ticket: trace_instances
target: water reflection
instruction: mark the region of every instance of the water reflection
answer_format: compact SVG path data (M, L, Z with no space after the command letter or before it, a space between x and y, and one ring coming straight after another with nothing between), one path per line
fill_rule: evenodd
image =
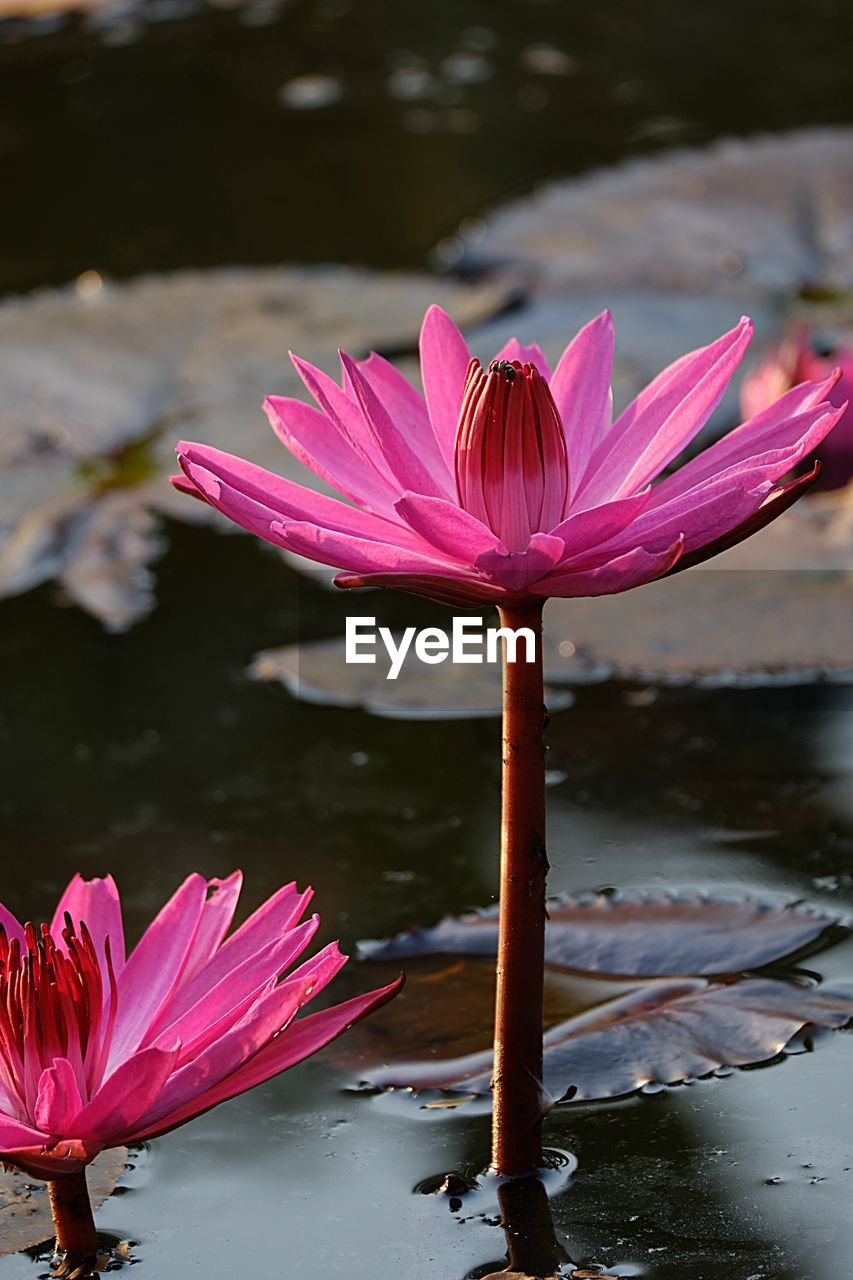
M465 1280L495 1280L499 1277L514 1273L537 1280L565 1273L561 1269L572 1261L556 1233L545 1186L539 1178L530 1177L505 1181L498 1189L501 1223L507 1242L507 1267L494 1271L478 1268L468 1274Z

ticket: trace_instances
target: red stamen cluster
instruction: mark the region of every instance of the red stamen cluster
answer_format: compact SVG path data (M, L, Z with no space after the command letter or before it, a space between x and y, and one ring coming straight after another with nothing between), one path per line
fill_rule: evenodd
M117 994L108 937L105 944L105 965L100 961L87 926L80 921L79 934L67 913L59 947L45 923L38 929L30 922L24 928L24 947L17 937L10 940L0 925L0 1084L22 1119L32 1119L42 1073L60 1057L70 1061L82 1100L86 1100L104 1077L116 1013Z

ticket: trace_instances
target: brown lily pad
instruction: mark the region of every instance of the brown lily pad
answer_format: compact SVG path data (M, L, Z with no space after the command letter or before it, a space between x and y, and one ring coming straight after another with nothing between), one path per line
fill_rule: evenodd
M547 965L592 975L633 978L724 975L759 968L818 944L837 922L832 918L798 905L772 905L750 900L728 901L707 897L667 896L653 897L600 894L549 902L545 944ZM439 953L484 956L497 955L498 916L494 909L460 917L446 917L432 928L413 928L382 944L366 944L362 950L374 960L389 961Z
M54 1233L47 1184L17 1170L0 1171L0 1256L11 1254L37 1245L52 1238ZM103 1151L87 1169L87 1180L93 1209L97 1210L112 1193L124 1171L127 1155L126 1147Z
M127 284L110 284L89 272L72 287L0 303L0 599L59 578L66 597L116 630L130 625L148 613L154 602L149 566L162 550L156 526L161 515L192 523L206 521L223 530L233 528L209 507L172 492L167 479L175 469L174 447L179 437L200 439L317 488L327 487L288 454L263 419L262 400L267 393L306 395L288 357L289 347L334 371L338 345L362 355L372 348L414 351L423 313L433 300L451 310L463 324L474 325L500 309L508 294L503 286L489 283L469 285L412 274L384 274L342 267L226 270L144 278Z
M758 1065L776 1059L803 1027L842 1028L853 1018L853 991L821 989L759 976L732 982L710 982L700 978L663 981L651 984L550 1027L545 1036L544 1088L552 1103L560 1101L587 1102L625 1096L638 1090L673 1084L708 1075L720 1069ZM402 1062L368 1072L368 1083L384 1088L463 1090L466 1094L490 1093L492 1050L443 1061Z
M265 650L254 658L248 672L253 679L282 683L295 697L307 702L362 709L380 717L400 719L445 719L499 717L503 708L500 665L458 665L447 661L439 667L422 664L410 649L395 680L387 679L389 661L380 641L376 646L376 665L348 664L345 659L345 641L341 637ZM550 713L565 709L574 703L574 696L567 689L548 689L545 696Z

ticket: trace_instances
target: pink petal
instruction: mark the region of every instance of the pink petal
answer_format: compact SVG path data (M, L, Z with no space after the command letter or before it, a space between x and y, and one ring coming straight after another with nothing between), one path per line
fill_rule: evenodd
M75 1135L83 1140L101 1142L110 1145L121 1145L122 1137L157 1100L163 1093L178 1058L179 1049L167 1050L148 1048L122 1062L75 1119L73 1127Z
M470 565L483 553L490 551L507 555L506 549L493 532L457 504L446 500L407 492L395 505L396 512L419 537L448 559Z
M430 449L419 446L417 440L411 440L400 430L359 365L342 351L340 357L345 374L363 416L367 429L372 435L377 448L381 451L393 476L403 490L443 497L450 496L450 473L447 466L437 457L434 471L431 467Z
M463 336L448 315L434 304L426 313L420 335L421 372L425 395L434 433L452 475L456 433L470 354Z
M388 496L400 491L382 449L366 425L361 408L352 396L321 370L291 353L291 358L305 385L324 413L336 426L341 437L360 458L365 465L371 467L380 481L384 481Z
M452 472L435 436L424 397L394 365L376 353L371 353L368 359L358 362L358 369L386 410L392 421L397 424L409 441L427 461L430 472L440 480L443 491L451 492L456 487Z
M463 572L459 565L453 565L437 553L429 554L433 549L423 543L424 554L390 543L383 543L352 536L312 524L295 522L284 524L275 521L271 528L274 539L287 548L310 559L352 572L409 574L431 572L449 576L460 576Z
M683 549L683 540L679 538L673 545L662 552L650 552L638 547L606 563L587 570L580 569L563 573L558 571L538 584L543 590L542 594L558 597L594 596L621 592L653 580L668 572L677 561Z
M166 1005L166 1017L161 1016L151 1034L157 1036L156 1043L159 1047L181 1041L184 1056L201 1036L206 1036L225 1019L237 1020L231 1016L235 1009L246 1001L254 1001L270 981L276 981L306 948L315 934L320 922L319 916L315 915L303 924L287 932L227 974L182 1015L176 1018L170 1016L170 1007Z
M710 345L683 358L663 373L624 412L594 450L576 492L576 502L585 509L609 499L628 496L648 483L688 444L705 424L719 403L751 337L753 324L745 317L738 326Z
M520 590L540 579L557 565L565 556L565 545L562 539L554 536L539 533L532 535L527 551L513 553L490 551L481 554L476 561L476 570L509 592Z
M103 960L105 953L104 945L106 938L110 938L110 953L114 971L117 976L125 964L125 942L119 893L112 876L87 881L77 873L64 892L55 911L50 930L58 947L67 951L62 935L65 912L69 914L76 927L83 920L91 935L99 957Z
M277 986L253 1006L243 1018L193 1060L176 1071L156 1096L149 1099L145 1112L137 1112L132 1122L140 1128L147 1128L182 1108L242 1066L285 1029L303 1003L310 998L315 982L311 977L304 979L291 978Z
M833 427L843 410L830 411L826 398L834 383L832 379L820 384L803 384L791 390L768 408L732 431L681 467L673 475L665 477L654 487L652 503L657 506L694 488L738 464L748 465L764 454L768 459L768 478L776 480L786 473L772 467L773 456L780 458L784 467L794 446L801 446L799 456L803 457L817 447Z
M563 353L551 381L550 388L564 427L569 463L569 474L572 493L576 492L593 452L611 425L611 383L614 341L613 323L609 311L605 311L582 328Z
M652 490L646 489L631 497L608 503L571 515L551 532L553 537L563 539L566 557L573 557L584 553L609 540L630 527L648 505Z
M264 401L264 409L274 433L297 459L339 492L362 507L384 516L391 512L396 490L384 470L380 472L353 443L338 419L293 398L270 396Z
M494 356L494 360L499 361L505 360L511 362L517 361L522 364L528 363L533 364L546 379L550 379L552 375L548 362L540 346L535 343L523 345L513 336Z
M396 540L403 544L420 545L396 519L388 520L296 484L232 455L203 445L181 442L178 454L181 465L210 503L250 532L269 540L271 523L284 519L320 523L327 528L352 535L384 541Z
M118 981L119 1007L110 1055L108 1069L112 1070L141 1044L161 1008L180 982L202 914L208 885L202 876L193 873L187 878L149 926L132 952Z
M51 1134L59 1135L68 1133L70 1124L79 1113L83 1105L74 1070L67 1058L56 1058L51 1066L43 1071L40 1079L34 1117L39 1129Z
M343 573L336 575L334 583L341 588L386 587L419 595L449 607L475 608L483 605L500 602L508 594L500 586L486 581L473 573L452 577L445 573L422 573L399 575L380 573Z
M216 1105L264 1082L302 1061L341 1035L362 1018L394 997L403 985L402 976L394 983L318 1013L299 1018L242 1067L174 1112L127 1136L128 1141L140 1141L155 1137L198 1115Z
M243 883L243 872L237 871L224 880L214 878L208 882L207 893L198 927L193 941L192 948L182 975L182 984L189 982L209 961L222 942L232 923Z
M178 989L170 999L155 1027L156 1031L166 1026L165 1017L171 1022L187 1013L222 982L234 975L245 974L244 965L269 966L270 974L281 959L281 955L293 946L293 939L287 937L304 913L313 895L311 888L300 893L292 881L280 889L259 907L224 943L202 970Z
M49 1146L52 1138L47 1134L3 1113L0 1113L0 1155L4 1155L10 1151L33 1146Z

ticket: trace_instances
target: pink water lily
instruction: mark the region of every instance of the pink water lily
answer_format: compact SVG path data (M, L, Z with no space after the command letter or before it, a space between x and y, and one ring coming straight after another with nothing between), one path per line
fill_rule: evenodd
M320 925L316 915L300 923L312 894L291 884L280 889L227 938L241 889L241 872L221 880L189 875L126 958L119 894L112 877L87 881L76 875L62 896L50 926L23 925L0 906L0 1158L36 1176L65 1184L103 1149L155 1137L304 1060L395 994L400 982L303 1017L297 1015L335 976L347 960L334 942L294 968Z
M813 332L803 323L792 327L782 342L747 373L742 383L740 400L742 412L750 416L766 409L781 395L804 380L824 380L838 370L838 380L827 394L831 404L842 410L840 421L818 452L823 469L819 484L822 489L841 488L853 478L853 411L848 407L853 397L853 346Z
M714 342L670 364L614 421L611 412L612 320L607 312L592 320L568 345L552 375L540 347L511 340L485 368L472 358L459 330L442 310L431 307L421 333L422 396L396 368L376 354L361 362L341 353L342 384L295 356L292 360L318 407L274 395L265 404L272 428L297 459L334 487L346 501L322 494L200 443L182 443L177 450L183 474L174 482L267 541L343 571L335 580L340 586L387 585L463 606L618 592L703 561L768 523L806 491L818 471L786 483L785 478L824 438L842 412L827 401L835 376L797 386L671 474L664 474L708 422L745 350L753 328L747 318Z

